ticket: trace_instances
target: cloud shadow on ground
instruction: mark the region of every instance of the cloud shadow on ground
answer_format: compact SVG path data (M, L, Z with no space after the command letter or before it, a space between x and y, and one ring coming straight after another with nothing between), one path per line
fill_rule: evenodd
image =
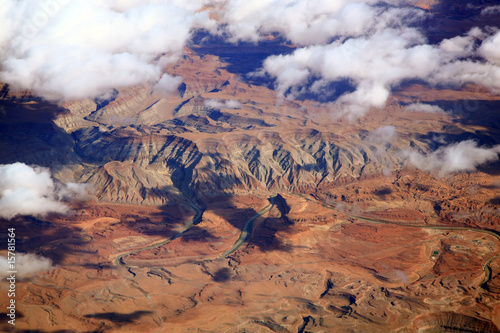
M7 94L9 88L5 88L0 94L0 164L9 164L17 162L22 162L26 164L48 167L53 171L60 170L63 166L74 163L76 159L73 149L74 143L73 138L53 122L60 115L69 111L55 104L33 97L15 97Z
M152 311L135 311L131 313L108 312L102 313L96 313L84 315L85 318L91 318L108 320L116 324L121 325L126 324L130 324L145 316L149 315L153 313Z

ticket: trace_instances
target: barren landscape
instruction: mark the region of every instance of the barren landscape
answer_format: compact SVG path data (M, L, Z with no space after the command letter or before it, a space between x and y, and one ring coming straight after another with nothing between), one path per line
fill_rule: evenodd
M249 74L248 66L273 53L289 55L299 47L268 32L258 44L228 44L204 32L182 47L182 56L162 68L163 74L183 79L169 95L159 91L154 82L118 86L103 98L71 98L54 101L28 89L15 89L8 83L0 85L0 166L24 164L49 170L57 203L69 208L12 214L3 206L0 255L7 257L7 228L15 227L17 255L33 254L49 260L47 265L29 274L19 274L16 281L16 326L9 324L6 272L0 272L1 331L10 332L359 332L500 332L500 323L500 133L500 94L474 81L458 86L407 80L392 89L383 105L369 104L363 113L339 102L352 92L351 82L320 88L333 90L325 98L292 86L282 92L279 84L269 84L268 77ZM477 16L446 15L442 2L421 1L413 4L432 20L444 17L447 24L456 23L455 31L427 29L429 40L443 38L479 25ZM9 178L0 169L0 188ZM495 20L488 16L481 28Z

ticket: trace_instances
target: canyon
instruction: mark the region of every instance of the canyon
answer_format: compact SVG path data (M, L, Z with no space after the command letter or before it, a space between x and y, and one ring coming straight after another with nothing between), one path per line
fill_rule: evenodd
M500 95L476 84L436 87L414 79L395 89L384 107L373 107L358 117L348 117L338 104L309 96L294 99L281 96L262 78L245 78L245 61L263 57L271 46L286 54L295 46L282 44L271 35L261 44L246 48L238 44L220 51L217 45L195 44L185 47L182 58L164 68L165 73L183 77L176 92L166 95L158 92L153 83L117 88L105 99L80 99L56 103L0 83L0 164L22 163L49 168L57 184L75 182L87 185L87 195L77 200L65 200L71 212L0 219L2 243L10 226L16 227L18 253L33 253L51 260L51 268L17 281L16 301L17 311L16 328L8 324L4 307L0 329L6 332L324 332L500 332L500 161L494 160L457 173L416 167L410 156L427 156L447 145L467 140L487 149L500 143ZM415 111L408 107L416 102L440 106L441 112ZM1 284L0 304L8 303L4 280ZM341 96L349 88L339 84L331 94ZM419 1L417 5L429 9L433 2Z

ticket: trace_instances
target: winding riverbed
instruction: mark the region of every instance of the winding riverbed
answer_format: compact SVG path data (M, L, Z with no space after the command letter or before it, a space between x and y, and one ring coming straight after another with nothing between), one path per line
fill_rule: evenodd
M232 247L226 251L220 256L217 258L224 258L235 252L240 246L246 242L253 232L254 222L257 218L266 213L270 211L274 205L275 200L275 196L272 196L268 199L270 203L249 219L244 226L241 233L239 237Z
M124 262L124 258L132 254L160 247L167 244L180 237L193 226L197 224L201 221L204 211L193 202L191 200L187 199L190 205L196 212L195 216L188 220L181 231L172 237L168 238L169 239L159 241L144 247L129 251L120 253L115 256L112 263L116 266L121 266L130 269L131 267ZM243 227L239 237L230 249L227 250L216 259L224 258L235 252L236 250L248 240L252 233L254 228L254 222L257 218L271 210L274 205L275 196L268 197L269 203L262 209L248 220Z
M137 249L126 252L123 252L115 256L113 263L116 266L121 266L131 268L125 264L123 258L135 253L160 247L171 242L172 241L180 237L193 226L197 224L201 221L203 214L204 210L200 208L193 202L190 199L186 198L190 205L195 211L195 215L189 220L186 223L181 231L172 237L168 238L169 239L159 241L142 248Z

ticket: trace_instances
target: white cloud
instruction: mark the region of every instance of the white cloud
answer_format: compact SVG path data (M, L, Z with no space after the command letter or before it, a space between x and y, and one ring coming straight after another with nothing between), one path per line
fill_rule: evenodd
M191 30L196 27L214 27L206 12L198 12L204 1L155 1L53 0L7 0L0 11L0 79L17 89L31 89L34 93L50 99L75 99L102 95L112 88L159 81L161 77L160 87L168 80L171 85L179 81L162 77L163 66L177 59L190 36Z
M348 79L355 87L355 91L342 96L335 102L344 108L344 112L355 117L361 116L371 107L383 107L390 96L391 89L407 79L420 79L436 85L445 84L462 85L468 83L473 83L485 86L495 91L500 91L500 32L487 38L485 33L476 27L465 35L443 40L439 45L426 45L426 39L418 29L405 27L386 27L366 36L337 40L329 44L308 46L299 48L289 55L270 56L263 62L263 70L276 80L276 88L279 94L293 98L303 91L305 85L312 79L322 83ZM469 57L480 55L485 61L469 60ZM426 110L431 110L428 106Z
M153 89L157 93L167 95L172 94L178 87L182 82L182 77L178 76L172 76L167 74L163 74L159 81L155 84Z
M372 17L374 9L361 1L352 3L346 0L332 1L312 0L308 1L274 0L258 0L254 1L238 0L232 0L225 6L221 16L222 22L227 24L225 31L230 34L230 41L244 40L249 41L257 41L262 39L262 34L278 32L294 43L305 45L324 43L334 36L339 34L358 35L373 25Z
M440 107L436 105L427 104L423 103L411 103L413 104L406 105L405 108L406 110L414 112L418 112L437 113L444 113L445 111Z
M451 85L449 84L462 85L468 83L473 83L484 86L495 92L500 92L500 67L494 64L467 60L462 61L455 61L443 65L427 79L429 83L436 84L441 83Z
M52 262L49 258L47 258L33 254L29 254L16 253L15 258L15 264L16 278L23 279L32 277L36 275L40 272L47 271L53 269ZM7 257L0 256L0 279L5 281L5 278L9 276L8 271L12 271L9 268L9 263Z
M435 173L440 177L442 177L453 173L467 171L474 171L477 166L485 163L498 160L498 155L500 152L500 144L491 148L482 148L477 146L477 143L471 140L467 140L461 142L443 146L431 153L427 154L422 154L416 151L406 152L406 156L411 165L418 169Z
M223 31L230 35L229 40L235 42L240 40L257 42L262 39L264 34L279 33L293 43L301 45L313 45L329 43L334 37L343 36L356 37L371 33L383 26L400 26L402 18L408 23L423 15L423 11L409 8L401 8L374 6L378 2L373 0L360 0L356 1L346 0L329 1L317 0L257 0L253 1L239 0L230 0L219 12L220 21L225 25Z
M393 141L393 140L397 135L396 127L391 125L387 126L383 126L378 128L374 131L368 134L366 138L367 141L370 142L378 144L385 143L389 143Z
M483 57L491 63L498 65L500 65L500 31L486 39L482 44L478 52Z
M439 46L447 55L454 58L463 57L471 57L474 53L475 40L485 38L484 33L478 28L474 28L469 31L467 35L463 36L458 36L448 39L442 40Z
M429 14L411 6L412 1L388 1L385 5L375 0L339 0L335 1L313 0L82 0L5 0L0 9L0 80L20 89L32 89L34 93L50 99L73 99L104 96L110 89L144 83L155 83L156 92L171 93L182 80L164 73L165 66L177 60L191 36L192 29L203 28L223 36L229 41L260 41L268 34L277 33L299 47L291 54L270 56L264 62L260 73L266 73L274 79L279 96L295 97L302 93L323 93L330 82L347 81L355 86L355 91L341 96L335 103L352 118L362 116L370 107L384 107L393 88L408 79L419 79L434 84L456 84L475 83L500 92L500 32L493 33L474 28L464 35L446 39L435 45L429 45L426 38L416 26ZM483 14L495 13L498 5L483 9Z
M236 109L241 107L241 104L236 100L224 100L224 101L217 99L208 99L204 101L204 105L211 108L222 109Z
M353 118L361 116L371 107L383 107L390 96L391 89L407 79L420 79L433 84L455 84L475 83L500 91L500 33L491 37L479 28L474 28L464 35L446 39L435 45L429 45L420 30L409 26L425 17L425 11L407 7L408 3L392 1L389 7L374 1L339 1L331 2L308 0L285 1L263 0L251 1L233 0L222 10L221 21L227 24L224 31L228 33L231 41L259 41L265 34L276 32L299 46L292 54L270 56L264 61L262 70L256 73L268 74L275 79L278 95L294 98L304 92L321 93L318 87L324 87L330 82L346 80L355 85L355 91L340 97L335 103L343 109L343 113ZM486 61L466 60L479 55Z
M491 15L500 14L500 5L496 5L494 6L490 6L485 8L481 11L481 15Z
M263 64L264 70L276 79L278 93L283 94L291 88L293 98L293 88L304 84L310 78L314 76L331 82L349 78L356 86L356 90L352 93L341 96L337 103L341 105L359 107L361 112L370 107L383 107L390 94L390 87L408 78L425 78L431 75L440 65L440 50L436 47L424 44L425 39L423 35L415 29L409 28L403 28L399 30L389 28L378 32L368 37L352 38L341 43L337 41L326 45L317 45L298 49L289 55L272 56L266 59Z
M37 167L31 167L21 163L15 163L7 165L0 165L0 217L8 219L12 218L18 215L43 215L50 212L65 213L69 211L69 207L62 201L85 195L85 185L72 183L66 184L55 184L48 169Z

